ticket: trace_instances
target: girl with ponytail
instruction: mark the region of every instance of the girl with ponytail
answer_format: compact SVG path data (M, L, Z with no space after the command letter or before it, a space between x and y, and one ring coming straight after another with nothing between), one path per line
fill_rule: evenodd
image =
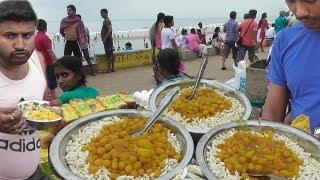
M74 56L64 56L57 60L54 64L54 70L57 81L57 83L63 92L58 99L52 101L50 105L59 105L67 103L71 100L76 99L94 99L101 94L95 87L86 86L86 78L84 73L82 64L81 60Z

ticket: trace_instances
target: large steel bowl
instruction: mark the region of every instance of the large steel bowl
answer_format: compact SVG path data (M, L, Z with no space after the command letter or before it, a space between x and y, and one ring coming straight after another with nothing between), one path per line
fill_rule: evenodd
M207 87L212 87L228 93L232 98L238 99L241 104L245 109L244 114L243 112L242 120L248 120L251 114L252 108L250 102L247 97L243 94L233 89L232 87L218 81L214 80L210 80L202 79L199 86L204 85ZM195 79L190 80L190 79L187 80L179 79L178 80L172 81L162 85L153 91L153 92L150 97L149 101L151 110L154 111L156 110L162 100L169 91L176 86L180 86L181 88L185 88L191 86L193 86L195 82ZM187 128L187 129L191 134L193 138L195 143L201 138L201 136L207 132L208 131L200 128L185 127Z
M151 117L152 113L145 111L129 110L125 109L121 110L116 110L106 111L84 117L77 120L73 122L60 131L54 139L50 146L49 153L49 160L55 171L60 176L64 179L71 180L76 180L81 178L73 173L70 169L68 165L65 160L66 150L66 146L72 135L77 133L79 129L92 122L99 121L106 117L110 117L117 116L119 117L124 116L140 116ZM176 122L166 117L162 117L158 121L172 131L177 137L181 145L181 151L182 159L178 166L168 173L160 177L160 179L169 179L175 176L188 165L192 158L194 150L193 142L191 136L187 130L183 126Z
M196 149L196 156L197 162L201 169L203 173L208 179L212 180L219 179L216 175L212 173L207 162L206 158L206 154L209 150L208 151L208 146L210 146L213 138L218 135L231 129L243 129L244 127L249 130L258 131L262 129L271 129L280 134L284 135L297 142L306 152L310 152L314 158L318 161L320 161L320 144L319 140L309 134L305 133L305 132L293 127L286 125L270 121L249 120L244 123L240 124L241 123L232 122L221 125L214 128L202 136L202 137L198 143Z

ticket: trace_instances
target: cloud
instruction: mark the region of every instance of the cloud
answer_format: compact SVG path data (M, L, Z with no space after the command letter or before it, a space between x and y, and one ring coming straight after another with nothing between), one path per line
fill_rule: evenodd
M246 13L249 9L257 9L260 15L264 11L273 16L277 15L280 10L287 9L283 0L258 0L259 4L256 0L203 0L199 1L189 0L129 0L66 0L63 1L59 0L30 0L39 16L47 17L47 19L51 19L62 18L66 13L66 6L69 4L73 4L77 7L77 11L85 17L86 17L90 20L100 18L99 12L101 8L107 8L110 12L110 17L117 19L150 19L154 18L157 13L161 11L179 18L188 17L186 18L197 17L225 17L231 10L235 10L240 14Z
M233 10L237 12L239 17L240 17L251 9L255 9L258 10L258 19L263 12L267 12L269 19L277 18L279 10L287 10L284 0L202 0L198 1L192 0L29 0L37 13L38 17L46 20L50 23L49 28L53 28L53 31L57 31L61 19L66 16L66 6L73 3L77 9L77 13L81 14L84 21L89 27L97 29L98 25L92 25L98 23L100 28L101 19L100 14L100 9L104 8L108 9L111 20L128 19L148 19L155 20L158 13L161 12L172 15L176 18L202 18L206 17L223 18L228 18L229 12Z

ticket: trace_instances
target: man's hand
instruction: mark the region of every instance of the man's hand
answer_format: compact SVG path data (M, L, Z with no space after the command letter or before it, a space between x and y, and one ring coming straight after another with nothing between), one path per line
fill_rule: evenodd
M0 132L12 134L16 134L22 132L26 127L22 121L21 122L22 112L16 108L0 108Z

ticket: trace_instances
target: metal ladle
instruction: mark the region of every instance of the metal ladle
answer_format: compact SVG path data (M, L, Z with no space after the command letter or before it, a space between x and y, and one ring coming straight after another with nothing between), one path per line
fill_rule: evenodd
M193 96L194 97L196 90L198 87L201 79L202 79L205 69L207 65L208 61L207 56L203 61L200 68L197 78L197 79L194 86L193 87L192 93L189 95L188 99L191 100L192 100Z
M180 87L176 87L170 91L166 96L164 100L153 114L152 116L147 123L144 128L137 131L132 132L131 135L135 137L137 137L141 135L150 129L152 126L158 119L164 111L172 102L174 97L179 93Z

